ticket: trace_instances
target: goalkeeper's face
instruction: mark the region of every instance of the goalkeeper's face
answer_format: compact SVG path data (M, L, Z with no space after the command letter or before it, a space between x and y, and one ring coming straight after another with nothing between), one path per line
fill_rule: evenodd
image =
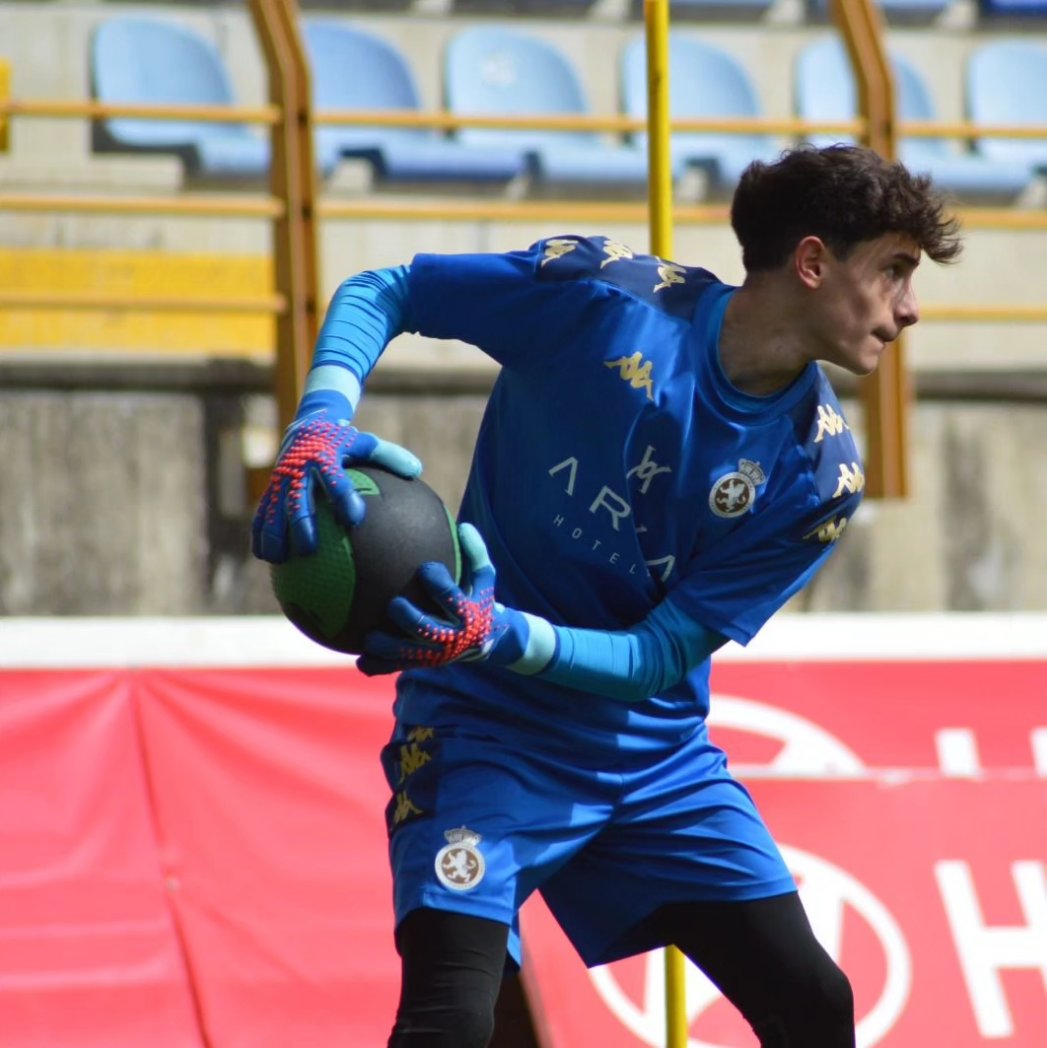
M915 241L901 234L893 233L855 245L842 259L826 247L819 261L817 292L813 297L819 357L860 376L874 371L888 344L919 319L919 309L911 281L922 252Z

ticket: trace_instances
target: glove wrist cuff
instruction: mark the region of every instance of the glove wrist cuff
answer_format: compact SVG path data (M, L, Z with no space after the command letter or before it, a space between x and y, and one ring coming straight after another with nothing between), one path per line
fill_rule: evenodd
M353 373L342 367L327 364L314 369L307 375L304 393L298 407L296 418L320 408L324 408L336 415L340 423L347 424L352 420L361 395L361 384Z
M527 630L527 638L522 656L514 662L507 665L507 669L523 675L535 675L546 669L556 656L557 640L554 628L546 619L524 612L516 612Z

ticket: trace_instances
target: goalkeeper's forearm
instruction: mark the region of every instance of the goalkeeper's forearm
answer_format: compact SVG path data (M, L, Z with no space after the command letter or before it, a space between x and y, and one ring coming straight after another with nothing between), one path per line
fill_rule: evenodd
M645 620L629 630L607 631L556 626L536 616L524 615L530 628L524 656L508 667L516 672L537 676L574 689L591 692L625 702L638 702L657 694L677 683L690 671L726 642L726 638L706 628L678 610L668 601L664 601Z
M364 382L387 345L393 338L409 329L407 317L407 265L359 273L343 282L333 296L318 337L310 371L305 382L305 394L315 390L336 390L346 396L354 412L359 402Z

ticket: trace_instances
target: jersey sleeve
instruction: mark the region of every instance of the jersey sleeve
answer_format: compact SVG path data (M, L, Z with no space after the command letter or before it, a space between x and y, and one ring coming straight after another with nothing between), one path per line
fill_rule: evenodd
M525 250L503 254L417 255L410 266L409 311L412 327L420 334L437 338L457 339L475 345L502 365L510 366L525 353L529 358L553 352L558 334L566 326L580 323L579 313L587 307L588 296L581 296L573 288L539 279L545 241Z
M613 339L628 315L635 318L650 309L688 322L698 299L715 278L704 270L691 269L651 256L634 254L626 245L607 237L563 235L541 240L526 250L501 254L443 255L419 254L410 266L409 312L413 329L426 336L464 340L478 347L504 366L526 362L540 366L554 358L568 339L576 346L604 346Z
M675 604L706 626L743 645L794 595L805 587L822 567L859 504L864 480L860 464L833 459L822 464L807 480L806 491L793 489L783 506L769 506L726 537L698 553L671 594Z

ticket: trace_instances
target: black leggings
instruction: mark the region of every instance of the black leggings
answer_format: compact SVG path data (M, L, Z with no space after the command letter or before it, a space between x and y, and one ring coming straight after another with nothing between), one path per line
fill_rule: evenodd
M855 1048L853 995L847 978L816 940L796 892L772 898L740 903L680 903L661 908L648 919L660 940L674 943L710 978L751 1024L762 1048ZM409 914L396 935L403 971L400 1005L388 1048L485 1048L494 1030L494 1011L505 962L508 928L498 922L422 908Z

